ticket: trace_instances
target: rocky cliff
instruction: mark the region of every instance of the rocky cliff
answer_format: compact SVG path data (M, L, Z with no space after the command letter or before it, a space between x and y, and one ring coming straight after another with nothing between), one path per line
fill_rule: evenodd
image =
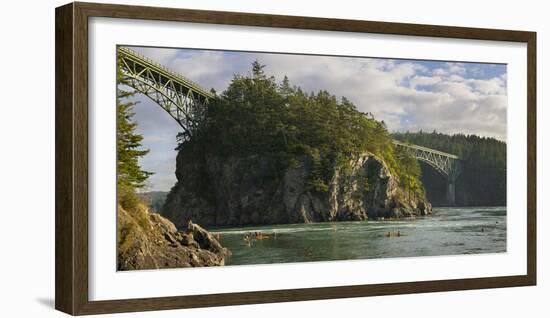
M299 160L281 173L274 173L269 167L273 166L270 157L251 156L244 158L208 158L200 162L188 158L185 151L178 153L176 173L178 181L169 194L162 213L180 227L184 227L189 220L205 225L246 225L295 223L411 217L431 214L431 206L425 199L411 196L403 189L398 178L391 173L385 162L370 153L366 153L350 161L346 168L334 167L327 191L313 191L305 185L312 166L306 158Z
M214 236L196 224L188 223L185 231L178 231L173 223L156 213L150 213L146 207L140 204L130 212L119 206L117 217L117 232L118 247L117 264L118 270L131 270L190 267L213 266L224 265L224 258L231 253L221 246Z

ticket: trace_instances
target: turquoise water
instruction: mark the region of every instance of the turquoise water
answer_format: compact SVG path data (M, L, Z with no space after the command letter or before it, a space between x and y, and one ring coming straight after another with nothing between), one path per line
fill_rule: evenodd
M444 255L465 254L496 253L506 252L506 207L468 207L466 208L434 208L434 216L403 220L344 222L260 226L256 227L222 228L210 229L212 233L219 234L221 243L232 251L232 256L226 259L226 265L259 264L318 261ZM249 244L244 238L246 232L259 232L270 237L262 240L251 239Z

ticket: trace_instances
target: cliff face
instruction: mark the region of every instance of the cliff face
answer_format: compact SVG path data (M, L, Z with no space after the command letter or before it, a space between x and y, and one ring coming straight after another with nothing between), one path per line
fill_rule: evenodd
M213 266L224 265L224 258L231 253L221 246L217 240L209 233L196 224L188 223L186 231L178 231L173 223L156 213L150 213L143 205L139 205L135 211L129 212L119 206L117 216L118 241L117 258L117 264L118 270L131 270L190 267Z
M296 164L286 170L280 175L274 174L269 167L271 158L252 156L245 158L231 158L223 160L211 157L203 162L189 161L184 151L180 151L177 160L177 183L168 195L163 214L170 219L179 227L185 226L189 220L205 225L246 225L334 221L410 217L431 214L431 205L424 199L411 197L403 190L397 177L391 174L385 163L370 153L366 153L351 161L347 169L335 167L327 191L320 192L311 190L306 187L310 166L307 160L298 160Z

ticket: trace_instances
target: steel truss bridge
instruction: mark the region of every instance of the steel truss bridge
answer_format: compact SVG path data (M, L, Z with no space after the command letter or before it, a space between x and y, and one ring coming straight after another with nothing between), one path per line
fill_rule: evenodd
M172 116L182 128L187 138L200 128L196 124L204 121L200 120L206 115L207 107L209 100L213 98L214 94L192 81L141 55L129 49L122 47L117 47L119 68L122 73L122 82L138 91L151 99Z
M448 204L453 205L455 204L455 186L456 180L461 171L461 161L458 156L433 149L395 140L392 142L398 147L402 147L410 154L418 160L427 164L433 168L445 178L447 182L447 200Z
M200 128L197 123L204 122L200 119L206 115L209 101L214 98L214 94L192 81L168 69L162 65L143 56L127 48L118 47L118 61L122 77L122 83L131 87L151 99L172 116L182 128L186 138L190 136ZM454 155L432 149L394 140L393 143L398 147L402 147L414 157L432 167L447 180L447 200L450 205L455 205L455 183L460 171L460 158Z

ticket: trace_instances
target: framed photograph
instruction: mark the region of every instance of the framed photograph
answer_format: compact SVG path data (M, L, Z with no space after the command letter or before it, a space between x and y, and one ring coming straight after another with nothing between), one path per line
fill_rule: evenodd
M75 315L291 301L536 285L536 36L533 32L318 18L84 3L71 3L56 9L56 309Z

